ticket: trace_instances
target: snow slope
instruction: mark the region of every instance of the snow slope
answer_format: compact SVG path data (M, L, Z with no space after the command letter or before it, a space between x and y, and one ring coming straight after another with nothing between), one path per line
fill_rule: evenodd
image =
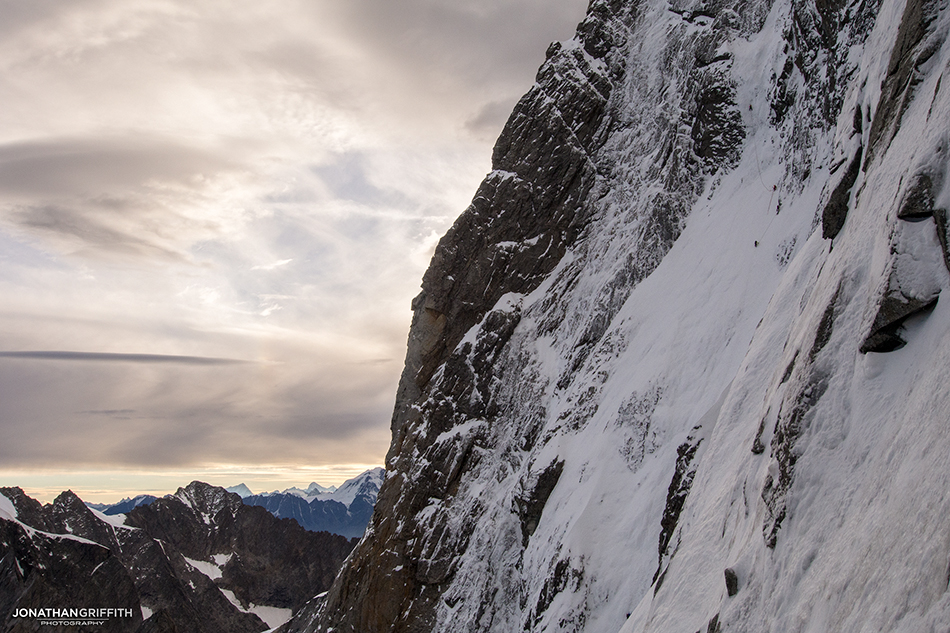
M883 0L879 3L614 1L595 0L574 41L551 47L537 84L516 110L496 151L496 169L437 251L422 287L393 422L394 438L374 519L319 611L304 612L286 630L468 631L939 631L948 622L950 395L945 386L950 357L950 306L937 299L950 283L947 225L950 98L940 82L950 62L947 3ZM516 206L528 195L537 208L550 166L537 147L565 120L576 134L595 182L564 198L585 222L551 269L496 287L517 257L566 229L558 206L537 236L526 235ZM499 166L510 137L526 138L542 127L511 170ZM487 251L491 263L472 284L487 301L478 306L459 284ZM604 117L571 118L593 89L605 99ZM523 180L532 194L498 194ZM473 243L477 256L455 257ZM453 331L473 314L474 325Z

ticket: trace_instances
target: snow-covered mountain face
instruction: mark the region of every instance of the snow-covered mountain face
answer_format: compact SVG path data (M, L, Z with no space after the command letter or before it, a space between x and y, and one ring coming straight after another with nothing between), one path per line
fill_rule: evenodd
M534 88L519 102L494 150L494 167L470 206L439 244L416 301L404 374L398 391L386 477L371 525L331 590L322 611L302 613L286 630L385 631L941 631L948 620L950 396L945 377L950 361L950 306L937 298L950 283L948 241L950 95L941 81L950 61L950 12L943 0L593 0L574 40L551 46Z
M332 490L328 489L322 489L315 493L311 492L308 498L318 499L322 501L332 500L349 507L359 496L371 505L375 504L381 486L385 478L385 469L378 467L364 472L357 476L344 482L340 487ZM315 484L311 484L312 489Z
M346 481L338 488L334 486L325 487L313 481L306 489L293 487L280 491L262 493L258 496L291 495L300 497L309 502L315 500L326 501L331 500L349 506L357 496L364 496L371 504L375 502L379 489L385 477L385 470L379 466L368 470Z

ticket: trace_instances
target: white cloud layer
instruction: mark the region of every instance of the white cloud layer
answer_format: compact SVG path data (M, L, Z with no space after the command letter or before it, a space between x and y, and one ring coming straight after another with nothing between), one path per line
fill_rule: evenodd
M0 260L0 351L52 351L241 359L247 365L135 362L129 357L0 356L0 465L8 469L64 466L184 468L226 463L321 467L346 463L380 463L388 445L388 426L410 318L409 305L438 238L466 205L489 165L490 145L518 97L527 90L550 40L570 38L586 3L531 0L346 0L289 0L279 3L165 0L0 0Z

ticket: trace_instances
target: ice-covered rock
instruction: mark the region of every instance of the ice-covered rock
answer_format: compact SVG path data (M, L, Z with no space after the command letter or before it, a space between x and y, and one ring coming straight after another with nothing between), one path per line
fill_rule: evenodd
M392 424L393 439L373 521L322 604L312 603L284 631L418 632L916 631L941 630L950 615L947 585L950 397L944 378L950 358L950 309L938 297L949 284L947 168L950 95L941 82L950 62L950 7L930 0L639 0L593 0L574 40L552 45L533 87L517 105L492 154L494 166L466 210L438 246L417 298Z

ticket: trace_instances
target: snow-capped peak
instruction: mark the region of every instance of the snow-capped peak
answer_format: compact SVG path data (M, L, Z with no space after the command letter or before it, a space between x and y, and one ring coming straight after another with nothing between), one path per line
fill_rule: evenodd
M245 483L240 483L240 484L233 486L225 488L226 491L237 494L243 499L254 494Z
M369 498L370 503L374 503L385 476L385 469L378 467L369 470L345 482L338 488L332 491L309 496L309 499L332 500L343 504L349 507L358 496L365 496Z

